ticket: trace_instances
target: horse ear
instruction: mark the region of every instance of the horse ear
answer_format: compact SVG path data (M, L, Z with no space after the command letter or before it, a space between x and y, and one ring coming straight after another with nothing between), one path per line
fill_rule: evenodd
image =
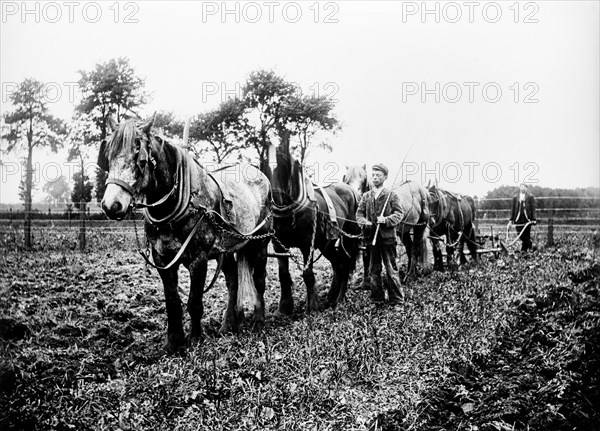
M363 170L367 171L366 170L366 164L367 163L363 164L362 168L363 166Z
M144 123L141 127L143 133L145 134L149 134L150 131L155 122L156 112L155 112L151 118Z
M102 140L99 151L98 156L97 165L102 169L105 171L109 171L109 165L108 160L106 154L106 140Z
M111 114L109 114L108 121L108 125L111 133L112 133L117 130L118 126L118 125L114 119L113 115Z
M429 179L426 187L428 189L432 188L431 187L431 179Z

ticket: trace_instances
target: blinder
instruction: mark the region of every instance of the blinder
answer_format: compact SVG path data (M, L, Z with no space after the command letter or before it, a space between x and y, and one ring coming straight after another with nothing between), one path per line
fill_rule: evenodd
M145 175L145 171L149 165L152 169L155 165L155 160L151 153L148 137L143 135L139 140L139 147L136 160L136 165L140 172L142 179ZM131 195L133 199L131 205L133 208L140 207L149 207L151 206L136 201L140 189L139 180L132 185L120 179L110 177L106 179L105 184L115 184L121 187ZM109 169L108 161L104 152L106 142L104 139L101 145L98 165L107 172ZM168 198L174 192L172 191L164 198ZM176 189L178 184L176 182L174 189ZM164 202L161 198L161 203Z
M109 165L108 160L106 154L106 141L104 138L101 143L98 155L97 164L99 167L105 171L109 171Z

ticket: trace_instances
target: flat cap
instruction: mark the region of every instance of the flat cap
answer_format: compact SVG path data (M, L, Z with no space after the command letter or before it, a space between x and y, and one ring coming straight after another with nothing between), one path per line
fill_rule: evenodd
M387 176L389 172L388 168L383 164L382 163L378 163L372 166L372 170L377 170L382 172Z

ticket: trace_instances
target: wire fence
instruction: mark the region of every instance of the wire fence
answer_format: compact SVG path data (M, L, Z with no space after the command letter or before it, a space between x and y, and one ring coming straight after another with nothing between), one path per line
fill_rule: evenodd
M87 203L83 215L71 201L60 204L36 204L31 213L31 232L33 248L39 250L49 250L78 249L81 245L83 229L85 249L119 249L132 250L136 248L133 220L113 221L107 219L98 203L94 202ZM600 229L600 197L544 197L536 198L536 204L540 204L536 210L536 216L538 223L534 228L534 238L541 243L545 243L549 237L566 237L570 236L591 237L597 236ZM480 242L490 241L493 246L498 239L505 240L512 198L493 198L491 199L477 199L476 232ZM25 215L22 204L7 205L3 203L0 207L0 248L21 249L24 244L24 221ZM138 223L140 238L144 241L143 223ZM508 231L510 236L516 235L513 227ZM136 217L142 219L142 214L138 213Z

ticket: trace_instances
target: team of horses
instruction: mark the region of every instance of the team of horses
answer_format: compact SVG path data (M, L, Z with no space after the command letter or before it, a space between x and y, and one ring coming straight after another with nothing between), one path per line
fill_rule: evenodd
M348 168L343 181L323 187L312 183L290 151L289 134L283 133L281 145L268 148L269 159L261 170L245 165L234 165L226 169L209 172L186 151L153 131L154 117L147 121L127 120L117 124L110 120L111 135L101 143L97 165L109 173L101 206L108 218L120 221L132 213L138 249L148 264L156 268L163 283L167 315L167 351L181 350L187 344L183 328L183 312L178 289L178 270L181 264L190 272L190 289L186 307L191 319L191 332L188 340L193 343L202 339L203 296L214 284L219 272L224 274L228 297L220 332L236 332L247 311L256 330L262 328L265 318L264 296L269 242L273 245L278 262L281 293L278 310L281 314L290 315L294 310L292 291L293 282L289 269L290 249L298 248L302 256L302 275L306 288L306 310L310 312L333 306L344 300L361 246L368 251L355 216L361 196L371 187L365 166ZM465 260L462 248L466 243L473 259L477 256L474 225L475 211L472 199L433 187L427 188L413 181L407 181L393 188L400 198L403 217L396 230L406 250L408 261L405 281L409 281L420 267L428 266L427 241L430 237L434 243L435 268L442 269L440 245L445 244L450 264L457 244L462 264ZM313 265L322 256L330 262L333 274L330 287L323 301L316 290ZM144 216L145 244L140 244L134 214L140 208ZM208 260L217 260L216 272L207 287ZM368 253L363 252L364 267L368 268Z

